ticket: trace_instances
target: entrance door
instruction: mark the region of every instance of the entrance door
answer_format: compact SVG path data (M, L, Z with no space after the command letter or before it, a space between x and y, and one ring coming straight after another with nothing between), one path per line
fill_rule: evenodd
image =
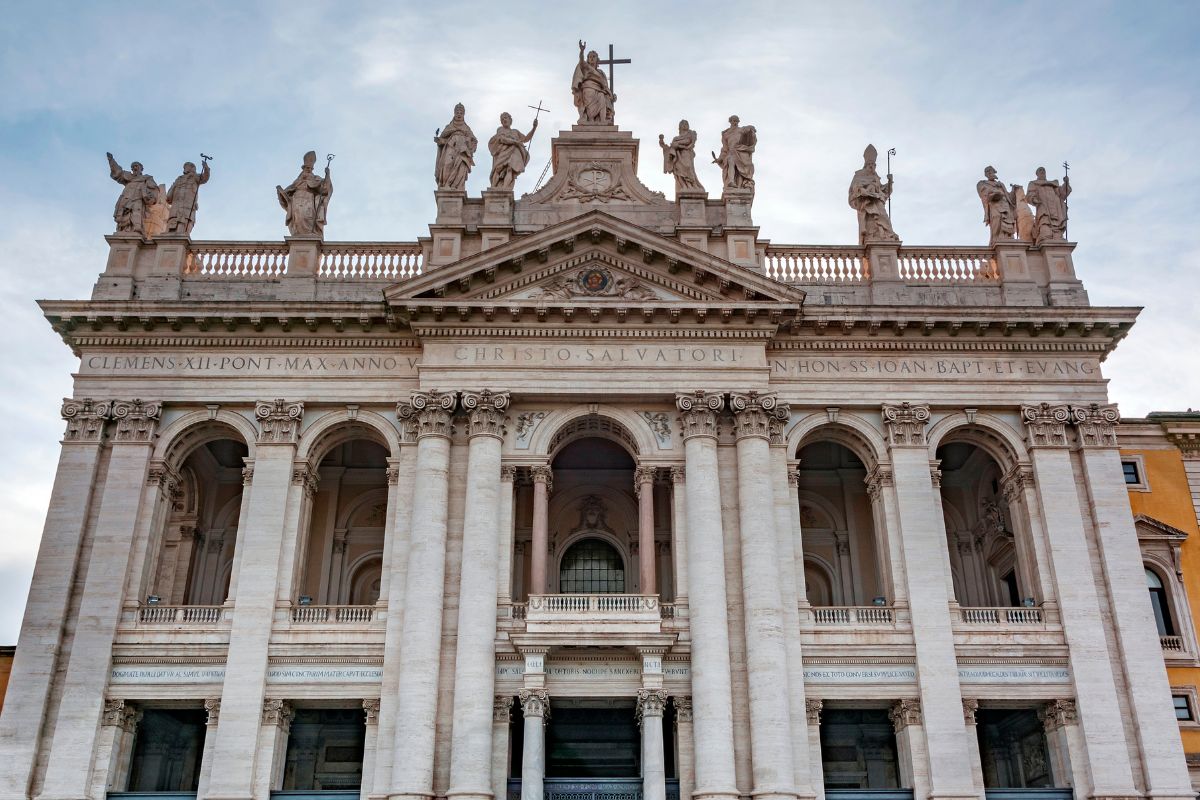
M632 700L580 700L554 701L547 731L546 751L547 757L546 778L638 778L640 774L640 735L635 718L635 706Z

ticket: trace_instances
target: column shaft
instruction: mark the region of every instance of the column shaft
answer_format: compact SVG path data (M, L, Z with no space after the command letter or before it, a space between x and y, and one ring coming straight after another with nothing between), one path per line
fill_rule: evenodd
M639 554L639 581L640 593L644 595L656 594L654 519L654 493L655 467L639 466L635 472L635 489L638 500L639 522L638 550Z
M531 583L528 594L544 594L548 593L547 572L548 544L548 500L552 475L550 466L533 467L532 474L534 485L531 554Z
M695 772L695 757L692 697L673 697L675 712L675 732L676 766L678 775L680 800L689 800L693 796Z
M513 598L514 512L514 493L515 467L502 465L499 521L498 525L497 598L498 603L506 605L511 603Z
M643 690L638 691L638 712L641 730L642 775L643 785L643 800L666 800L665 774L665 758L662 722L666 696L660 689Z
M688 598L688 574L687 561L688 557L686 509L686 492L684 487L686 472L684 467L671 467L672 495L672 549L674 573L674 597L677 615L685 614Z
M522 689L520 695L524 718L521 785L521 800L544 800L545 752L544 730L549 711L549 701L545 689Z

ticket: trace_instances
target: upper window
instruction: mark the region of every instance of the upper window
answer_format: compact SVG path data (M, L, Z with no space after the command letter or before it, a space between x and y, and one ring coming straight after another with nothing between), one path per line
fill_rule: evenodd
M1129 490L1140 491L1149 491L1150 487L1147 481L1144 460L1142 454L1122 454L1121 462L1125 484Z
M1134 485L1141 483L1141 479L1139 465L1133 461L1123 461L1122 466L1126 483Z
M1180 721L1193 721L1193 715L1187 695L1173 695L1173 702L1177 720Z
M1158 631L1160 636L1172 636L1176 634L1171 616L1165 588L1161 579L1157 573L1146 567L1145 574L1152 607Z
M564 553L560 569L560 592L567 594L586 594L625 593L625 578L622 558L615 548L601 539L587 538L574 544Z

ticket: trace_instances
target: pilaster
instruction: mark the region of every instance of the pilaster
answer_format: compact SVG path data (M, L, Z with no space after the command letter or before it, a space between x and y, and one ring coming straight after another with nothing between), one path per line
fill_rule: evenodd
M1090 782L1082 771L1086 763L1085 746L1079 729L1077 708L1074 699L1058 699L1045 704L1038 712L1038 717L1042 720L1049 752L1052 777L1056 786L1088 786Z
M492 795L497 798L507 798L507 786L510 758L510 728L513 697L506 695L496 695L494 699L492 721L492 748L491 775Z
M678 775L680 798L692 798L695 782L695 758L693 706L691 696L676 696L671 699L675 712L674 721L675 731L676 763Z
M806 733L805 742L809 750L810 779L813 791L816 797L823 797L825 794L823 764L820 735L821 717L823 706L823 700L818 698L806 698L805 705L805 711Z
M256 762L253 783L252 798L268 798L270 792L281 788L286 762L287 743L294 712L292 705L288 701L278 698L267 698L261 702L257 716L259 721L257 744L258 757Z
M932 776L925 770L930 761L932 745L925 734L921 701L907 698L895 701L888 713L895 731L901 777L901 785L912 788L914 797L935 797L939 796L933 788ZM958 713L961 721L963 712L960 706Z
M369 698L362 701L364 716L365 729L364 750L362 768L363 779L360 788L360 800L368 800L371 793L371 782L369 778L375 774L375 765L380 742L379 735L379 726L380 700L376 698Z

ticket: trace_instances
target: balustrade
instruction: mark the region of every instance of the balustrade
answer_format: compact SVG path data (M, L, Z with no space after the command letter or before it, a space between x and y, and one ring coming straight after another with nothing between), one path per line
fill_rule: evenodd
M344 624L367 623L372 621L375 607L368 605L298 605L291 608L291 621L295 623L323 623Z
M958 621L972 625L1040 625L1044 623L1044 617L1041 609L1034 607L960 607L958 611Z
M995 281L999 279L999 273L994 256L990 248L983 247L977 248L956 247L952 248L903 248L899 254L899 275L902 280L912 283L969 284Z
M544 778L543 800L642 800L643 796L642 778L575 779L571 778ZM521 780L510 778L507 782L507 800L521 800ZM669 778L666 783L666 800L679 800L679 780ZM911 798L911 791L907 797Z
M813 606L812 610L814 622L819 625L892 625L895 621L894 609L887 606Z
M1185 652L1184 639L1180 636L1161 636L1160 639L1161 646L1164 651L1175 652Z
M288 250L285 242L230 242L209 241L193 243L190 247L184 273L190 276L220 278L269 278L278 277L286 273Z
M869 278L869 268L864 249L859 247L832 247L780 245L767 247L764 260L764 268L766 275L782 282L801 284L856 284L866 282Z
M385 280L394 281L408 278L421 274L423 256L421 246L414 242L377 243L372 242L340 242L326 244L322 246L319 277L349 280Z
M145 624L211 624L220 621L223 607L218 605L208 606L171 606L155 604L138 607L138 622Z

